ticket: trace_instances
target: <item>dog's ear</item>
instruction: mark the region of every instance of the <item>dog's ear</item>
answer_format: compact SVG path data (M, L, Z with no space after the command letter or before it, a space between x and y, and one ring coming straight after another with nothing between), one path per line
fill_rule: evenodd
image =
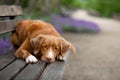
M30 39L30 43L34 50L34 51L35 56L38 52L39 54L40 49L40 45L41 45L43 40L43 36L41 35L38 36Z
M62 39L61 42L60 46L61 44L60 48L61 46L61 52L60 52L62 56L64 56L68 50L69 48L71 52L74 53L75 53L75 49L72 44L67 41L64 39Z

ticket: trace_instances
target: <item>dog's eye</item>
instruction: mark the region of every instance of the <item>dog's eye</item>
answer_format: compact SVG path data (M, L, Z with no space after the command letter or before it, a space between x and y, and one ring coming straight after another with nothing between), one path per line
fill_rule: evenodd
M53 49L56 50L56 51L60 49L56 47Z
M47 45L43 45L42 47L43 49L47 49L48 48Z

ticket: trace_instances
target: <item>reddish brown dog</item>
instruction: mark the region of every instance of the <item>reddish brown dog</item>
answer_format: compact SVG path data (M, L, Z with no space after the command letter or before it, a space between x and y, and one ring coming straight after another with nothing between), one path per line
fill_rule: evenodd
M56 58L56 57L60 60L64 60L65 55L69 48L73 53L74 51L74 47L59 34L51 24L38 20L22 20L24 21L20 21L17 25L16 31L12 33L11 40L14 46L18 46L19 47L16 52L15 55L17 58L21 58L26 60L27 63L33 63L38 61L36 57L37 57L46 62L54 62Z

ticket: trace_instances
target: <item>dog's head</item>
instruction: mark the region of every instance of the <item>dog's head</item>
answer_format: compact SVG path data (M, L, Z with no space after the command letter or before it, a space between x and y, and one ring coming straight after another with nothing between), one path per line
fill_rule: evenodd
M73 46L68 42L64 39L60 37L58 37L47 35L40 35L34 38L31 38L30 41L32 48L33 46L34 51L34 55L39 56L37 55L41 55L41 60L48 62L54 62L56 58L58 55L65 56L65 55L69 48L73 53L74 49Z

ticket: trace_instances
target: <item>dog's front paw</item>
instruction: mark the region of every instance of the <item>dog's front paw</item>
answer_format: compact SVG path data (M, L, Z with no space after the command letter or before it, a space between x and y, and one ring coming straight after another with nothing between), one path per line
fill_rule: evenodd
M64 57L60 55L55 58L60 61L64 61Z
M26 59L26 63L34 63L38 62L37 58L32 55L29 55Z

